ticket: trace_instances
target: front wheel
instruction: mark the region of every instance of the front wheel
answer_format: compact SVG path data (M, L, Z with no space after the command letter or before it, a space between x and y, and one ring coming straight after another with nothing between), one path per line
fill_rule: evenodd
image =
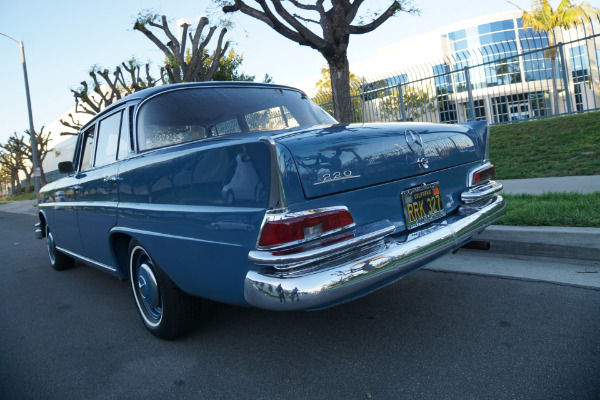
M129 272L133 295L140 315L145 325L150 332L161 339L170 340L178 338L189 331L194 325L194 320L197 316L199 300L181 291L175 284L160 268L153 260L143 246L137 240L132 240L129 246Z
M46 223L46 241L48 253L50 261L52 268L58 271L67 269L73 266L74 262L74 259L62 253L57 249L54 241L54 237L48 225Z

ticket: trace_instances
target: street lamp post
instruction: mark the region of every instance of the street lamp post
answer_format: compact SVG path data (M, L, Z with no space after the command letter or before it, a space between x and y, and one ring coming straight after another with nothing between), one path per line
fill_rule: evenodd
M32 160L34 172L34 184L36 196L38 195L40 187L40 180L39 171L37 146L33 121L31 104L26 63L23 41L16 41L15 39L7 35L0 33L3 36L13 41L19 45L21 52L21 54L25 86L29 121L32 156Z

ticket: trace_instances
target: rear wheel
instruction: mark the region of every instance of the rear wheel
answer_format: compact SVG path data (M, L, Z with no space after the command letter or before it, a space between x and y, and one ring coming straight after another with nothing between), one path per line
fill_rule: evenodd
M150 332L161 339L171 340L181 336L195 326L194 321L198 313L199 300L181 291L175 284L160 268L153 260L143 246L137 240L132 240L129 246L129 272L133 295L141 317L145 325Z
M51 265L53 269L58 270L64 270L70 268L74 264L74 259L62 253L57 249L54 241L54 237L48 225L46 225L46 241L48 253Z

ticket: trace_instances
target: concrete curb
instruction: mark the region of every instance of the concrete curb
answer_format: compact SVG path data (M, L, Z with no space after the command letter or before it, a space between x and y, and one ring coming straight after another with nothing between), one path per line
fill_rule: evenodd
M489 241L491 245L490 251L499 253L554 258L563 258L596 261L600 261L600 228L541 227L529 227L493 225L473 239L478 240Z

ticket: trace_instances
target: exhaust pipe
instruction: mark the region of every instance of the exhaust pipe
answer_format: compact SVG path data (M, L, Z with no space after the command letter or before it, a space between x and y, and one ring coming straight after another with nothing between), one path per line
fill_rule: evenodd
M489 250L491 246L489 241L484 241L474 240L462 246L461 248L469 249L482 250Z

